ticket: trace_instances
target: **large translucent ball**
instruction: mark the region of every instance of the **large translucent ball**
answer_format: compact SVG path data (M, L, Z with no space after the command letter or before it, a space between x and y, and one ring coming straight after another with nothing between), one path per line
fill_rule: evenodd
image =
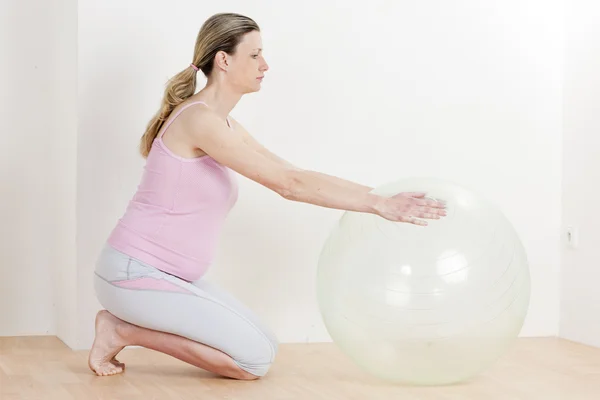
M346 212L334 228L323 249L319 260L317 284L319 306L327 329L335 343L362 368L374 375L388 381L424 385L449 384L466 380L478 374L494 363L512 344L520 332L528 309L530 294L530 277L525 250L512 225L497 208L473 192L451 183L434 179L408 179L378 187L372 192L385 196L391 196L400 192L426 192L428 197L444 200L447 205L447 216L439 220L429 220L428 227L392 222L373 214Z

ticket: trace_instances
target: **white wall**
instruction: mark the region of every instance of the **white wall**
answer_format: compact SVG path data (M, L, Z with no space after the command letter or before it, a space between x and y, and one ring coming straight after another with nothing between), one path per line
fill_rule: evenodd
M73 88L76 56L76 0L66 0L50 2L39 0L3 0L0 4L0 117L3 125L0 135L0 189L3 195L0 204L0 335L31 335L56 333L57 327L56 311L65 311L66 304L74 304L75 298L66 291L69 280L74 281L76 270L72 261L75 253L74 240L75 137L76 99ZM64 319L60 319L59 325L64 326Z
M0 106L4 124L0 140L3 199L0 203L0 335L55 334L76 349L90 346L93 335L93 319L98 306L91 283L94 259L137 186L144 160L137 156L138 140L149 118L157 109L165 80L190 63L197 29L213 13L230 10L248 14L262 25L265 50L271 67L260 93L245 97L232 114L271 149L299 165L373 185L406 176L433 175L461 182L492 198L513 221L529 252L533 281L532 304L523 335L555 335L558 331L559 234L561 225L562 27L561 2L536 0L496 2L493 8L475 0L405 3L373 1L366 7L361 3L311 2L223 1L215 4L178 0L178 8L160 1L64 0L57 2L11 0L0 3L0 57L0 84L3 89ZM220 245L218 262L208 275L246 302L272 326L282 341L327 340L315 300L314 283L316 263L322 242L340 212L286 201L256 184L242 179L240 200L229 219ZM567 130L582 132L588 114L582 114L581 103L567 102L567 112L580 114L564 123ZM573 79L585 65L581 57L569 76ZM584 241L593 239L582 231L581 249L570 256L583 255ZM583 214L568 219L582 227Z
M53 113L56 121L55 149L53 163L56 169L54 192L57 198L54 207L56 221L54 235L54 300L56 309L56 334L69 346L76 347L79 340L77 314L79 300L77 296L77 286L78 270L76 262L76 216L77 200L76 183L77 171L78 112L77 25L77 0L54 0L52 11L55 23L56 44L54 48L55 66L55 96Z
M563 248L561 275L561 313L560 335L569 339L600 346L600 293L597 286L600 281L600 261L598 257L600 218L596 210L600 200L600 80L600 5L596 0L574 0L566 3L566 53L564 109L564 137L563 224L565 229L569 226L575 228L579 241L577 248L567 247Z
M558 283L561 197L562 49L561 1L526 0L483 3L475 0L420 2L370 1L367 7L361 2L311 2L232 1L206 2L179 0L176 7L161 1L79 0L79 129L77 203L79 335L82 348L92 344L94 315L99 306L94 297L91 282L94 260L137 186L143 163L137 152L138 140L149 118L156 111L166 79L190 64L197 28L213 13L230 10L251 15L262 26L265 54L271 66L261 92L244 98L232 114L268 147L301 166L375 185L406 176L433 175L467 184L495 201L514 223L529 253L533 282L532 303L523 335L555 335L558 331ZM230 216L220 245L218 261L209 275L251 306L272 326L282 341L327 340L315 301L314 278L318 253L330 227L341 212L286 201L251 182L242 179L240 201Z

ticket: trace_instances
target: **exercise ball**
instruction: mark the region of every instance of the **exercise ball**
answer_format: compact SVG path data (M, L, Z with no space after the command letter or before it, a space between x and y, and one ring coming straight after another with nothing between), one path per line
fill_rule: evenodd
M320 254L317 271L317 297L324 324L333 340L344 353L364 370L386 381L418 385L444 385L468 380L481 373L503 355L519 335L528 309L530 294L530 277L525 249L512 225L498 209L476 193L458 185L438 179L414 179L396 181L374 189L373 193L387 197L403 192L426 192L426 197L445 201L448 215L438 220L430 220L427 227L391 221L374 214L353 212L345 212L334 227Z

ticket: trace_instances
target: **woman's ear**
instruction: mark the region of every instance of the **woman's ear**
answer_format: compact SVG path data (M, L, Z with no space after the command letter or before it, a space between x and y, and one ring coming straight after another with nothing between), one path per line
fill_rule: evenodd
M214 64L219 68L224 71L226 71L229 67L229 56L226 52L222 51L219 51L215 56Z

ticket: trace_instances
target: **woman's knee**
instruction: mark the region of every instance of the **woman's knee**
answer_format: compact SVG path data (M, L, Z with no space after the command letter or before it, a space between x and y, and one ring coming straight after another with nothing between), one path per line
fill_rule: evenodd
M260 339L251 344L247 344L248 353L240 357L234 357L235 362L244 373L243 376L247 379L251 380L261 378L267 374L275 360L279 345L276 339L271 335L265 335Z
M259 379L266 376L272 365L272 362L266 363L256 363L252 364L246 363L241 363L237 361L236 362L238 369L237 374L237 379L250 380L254 380Z

